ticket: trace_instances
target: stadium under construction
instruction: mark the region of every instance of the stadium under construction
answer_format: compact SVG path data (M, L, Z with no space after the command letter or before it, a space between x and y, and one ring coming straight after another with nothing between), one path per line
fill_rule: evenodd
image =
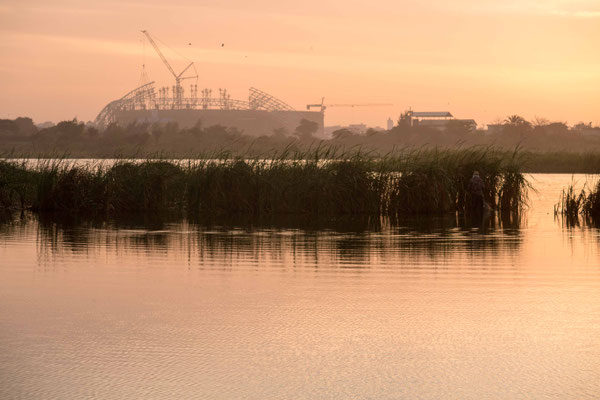
M181 127L190 127L200 124L204 127L216 125L237 129L245 134L256 136L272 134L276 131L293 133L303 119L315 122L318 126L316 134L322 136L324 127L324 106L318 111L297 111L284 102L258 89L250 87L248 101L232 99L227 89L220 89L214 97L211 89L202 89L199 94L197 83L189 85L189 91L186 95L182 82L193 79L197 82L198 76L193 61L179 73L175 72L153 39L147 31L141 31L175 79L175 84L170 87L164 87L156 89L154 80L136 88L117 100L112 101L104 107L95 120L96 125L101 129L113 123L125 126L134 123L162 123L175 122Z

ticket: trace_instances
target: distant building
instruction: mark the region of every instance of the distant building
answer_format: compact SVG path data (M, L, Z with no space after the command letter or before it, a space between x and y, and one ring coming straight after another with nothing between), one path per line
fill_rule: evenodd
M332 126L326 126L324 129L324 133L325 137L329 137L329 139L332 135L332 133L336 131L344 128L343 126L339 125L334 125Z
M436 129L442 131L446 129L446 127L448 120L440 119L425 119L421 120L413 120L412 122L412 126L415 127L419 126L422 127L426 127Z
M589 124L580 123L575 125L572 129L578 132L583 136L600 136L600 127L592 127L591 121Z
M435 129L441 131L445 131L453 124L458 124L461 128L464 127L469 131L474 131L478 128L476 122L472 119L450 119L446 120L432 119L426 119L415 122L414 126L421 126L430 128Z
M502 132L503 126L503 124L488 124L486 134L490 135L494 134L498 134Z
M255 88L250 88L248 101L232 99L225 89L219 91L219 97L213 97L209 89L202 90L199 97L196 84L190 87L189 95L184 96L183 88L175 86L170 92L169 87L159 88L157 97L153 81L131 91L124 96L107 104L96 117L94 124L102 130L112 123L124 126L134 123L177 123L180 128L188 128L197 125L200 120L203 127L218 125L229 128L235 128L247 135L256 136L268 135L277 130L285 130L293 133L304 119L317 124L316 136L323 136L324 116L323 111L297 111L284 102L267 93Z
M406 119L409 125L415 127L419 126L426 127L442 131L447 131L449 124L458 123L463 124L470 131L474 131L478 128L474 119L455 119L451 113L446 111L440 112L416 112L410 110L406 112Z
M445 111L443 112L417 112L410 110L406 114L412 121L433 120L447 120L454 117L450 112Z
M388 118L387 123L387 130L391 130L393 128L394 124L393 120L390 118Z
M346 127L349 130L355 133L356 134L363 134L367 131L367 127L366 125L361 123L362 124L351 124Z

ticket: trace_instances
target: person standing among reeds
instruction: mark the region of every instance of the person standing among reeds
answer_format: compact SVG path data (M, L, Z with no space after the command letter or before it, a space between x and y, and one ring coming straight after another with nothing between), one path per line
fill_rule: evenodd
M479 171L474 171L473 175L469 183L469 189L471 196L471 210L475 218L480 218L483 216L484 200L484 196L483 192L485 185L483 181L479 175Z

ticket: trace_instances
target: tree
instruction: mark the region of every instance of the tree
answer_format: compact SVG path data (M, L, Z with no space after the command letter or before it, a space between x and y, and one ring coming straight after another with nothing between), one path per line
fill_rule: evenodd
M398 122L397 126L402 127L410 127L411 125L411 117L409 111L405 111L404 113L401 113L397 122Z
M70 121L64 121L60 122L55 126L51 128L48 128L48 132L55 137L67 144L81 139L82 135L85 130L85 126L82 122L81 124L76 118Z
M288 136L288 132L287 129L283 128L284 127L274 128L273 131L272 136L276 138L284 138Z
M15 124L17 129L17 133L21 136L29 136L33 135L37 132L37 128L34 124L31 118L25 117L19 117L15 119Z
M543 128L545 128L545 132L550 135L561 136L565 136L569 134L569 129L566 123L562 122L554 122L548 124Z
M532 126L533 124L534 129L537 129L542 128L548 125L551 122L547 119L542 117L538 117L536 116L533 121Z
M105 129L103 133L103 140L106 144L111 145L120 144L123 139L125 135L124 131L122 127L116 123L110 123Z
M298 126L294 131L294 135L298 136L301 139L309 140L313 138L313 134L317 132L319 125L317 122L312 121L303 118Z
M228 139L233 140L238 139L242 137L244 131L234 126L232 126L227 128L227 137Z
M527 129L531 128L531 123L526 120L520 116L516 115L511 115L513 116L508 116L504 121L504 125L507 126L517 127L522 128L527 128Z
M149 133L151 126L148 122L132 122L126 127L125 131L128 137L129 136L136 136L145 135L149 134Z
M354 134L351 130L344 128L340 129L339 129L332 132L332 137L337 140L339 140L347 138L354 136Z
M28 137L34 135L38 131L31 118L25 117L19 117L14 120L6 119L0 119L0 134L9 135L16 135L24 137Z
M532 130L532 126L531 123L520 116L516 115L512 115L507 117L503 122L503 133L507 134L516 138L521 138Z
M99 136L99 131L96 127L90 126L89 125L86 129L86 133L89 138L93 140L96 140Z
M466 135L474 130L473 125L467 121L461 120L448 120L446 124L446 132L450 135L460 137Z

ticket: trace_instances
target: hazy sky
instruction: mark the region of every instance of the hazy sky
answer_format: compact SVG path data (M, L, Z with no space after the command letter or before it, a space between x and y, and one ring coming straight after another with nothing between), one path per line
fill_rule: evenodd
M309 0L290 2L279 0L137 1L0 0L0 118L30 116L37 122L68 119L93 120L106 103L122 96L140 83L141 66L145 61L149 77L160 85L173 83L154 51L142 42L141 29L145 29L171 47L163 49L177 71L186 65L180 54L195 61L200 75L199 88L228 88L233 98L246 99L249 86L258 87L300 109L325 97L325 103L394 103L393 107L331 108L326 111L326 125L363 122L383 126L388 116L396 119L401 111L410 108L419 111L451 111L456 117L476 119L481 125L517 113L529 119L535 116L574 123L580 121L600 123L600 1L524 0L337 1Z

